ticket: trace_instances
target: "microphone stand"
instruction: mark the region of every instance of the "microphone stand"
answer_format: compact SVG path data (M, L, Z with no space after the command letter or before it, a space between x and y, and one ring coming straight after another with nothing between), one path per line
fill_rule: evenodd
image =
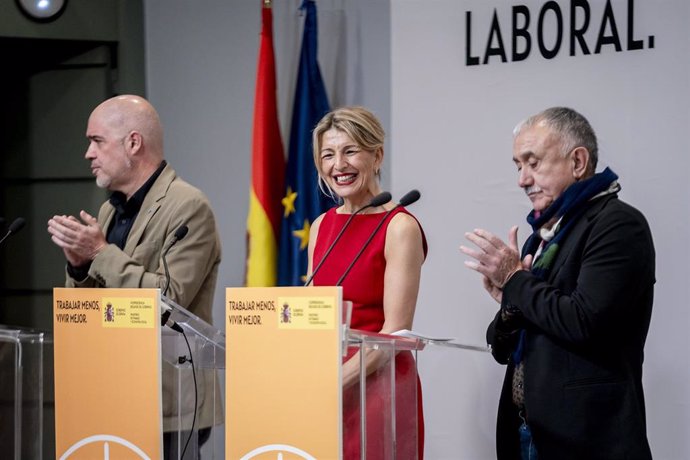
M181 333L184 339L189 353L189 357L183 356L178 357L178 362L180 365L187 362L191 365L194 387L194 406L192 426L188 436L180 458L184 458L186 452L193 434L197 416L198 398L198 387L192 351L190 344L183 328L175 321L170 318L173 309L165 311L161 316L162 327L166 325L179 333ZM175 232L173 239L163 254L162 258L166 279L166 284L162 296L165 297L167 293L171 280L168 266L166 258L169 251L175 244L186 236L188 232L188 227L182 224Z
M166 279L166 284L162 294L163 298L166 296L171 280L168 266L166 258L169 251L176 243L185 237L188 232L188 227L185 225L181 225L175 232L173 239L164 252L162 258ZM183 329L174 320L170 320L171 310L166 310L161 316L161 325L164 326L166 325L176 331L184 334Z
M420 197L420 193L416 189L409 192L403 196L395 207L387 211L374 230L366 241L335 285L339 287L349 273L356 262L360 257L378 231L391 213L398 208L403 206L407 206L417 201Z
M321 267L343 234L345 230L350 224L355 215L370 207L377 207L383 205L391 200L391 194L388 192L382 192L382 193L373 198L369 203L350 215L347 221L329 247L319 263L305 283L304 286L308 286L312 281L314 277Z
M356 262L362 254L378 231L391 213L401 205L399 204L393 208L386 212L383 217L379 222L374 230L370 235L352 261L341 276L335 285L336 286L340 286L343 281L350 271Z

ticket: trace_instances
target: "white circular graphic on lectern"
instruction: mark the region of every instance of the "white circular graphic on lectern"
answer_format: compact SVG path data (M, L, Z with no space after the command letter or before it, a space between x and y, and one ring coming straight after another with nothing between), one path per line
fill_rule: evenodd
M110 460L110 447L109 443L113 443L118 444L126 448L131 452L137 455L144 460L151 460L149 456L141 449L126 439L111 435L93 435L79 441L72 445L60 458L60 460L65 460L82 447L89 444L94 444L103 443L103 460Z
M243 456L240 460L250 460L261 454L275 452L278 460L282 460L282 453L289 453L297 455L301 457L305 460L316 460L315 458L306 452L293 446L281 444L273 444L256 448Z

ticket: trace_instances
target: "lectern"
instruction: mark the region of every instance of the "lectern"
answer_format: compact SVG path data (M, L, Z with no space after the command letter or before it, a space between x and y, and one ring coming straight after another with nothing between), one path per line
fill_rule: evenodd
M451 340L430 337L414 334L409 331L402 335L376 333L351 329L347 329L346 338L350 356L356 349L365 359L359 360L360 379L355 400L348 403L357 405L353 412L359 415L359 421L350 421L344 425L344 438L359 437L358 453L353 453L351 447L348 451L349 456L363 459L392 460L403 458L412 460L418 458L418 420L416 410L418 403L417 364L422 357L421 351L438 348L487 352L487 347L463 344ZM367 357L371 351L379 351L379 362L374 371L366 375ZM405 354L412 355L413 361L404 359ZM345 396L345 403L353 399L353 395ZM402 364L405 369L397 369Z
M223 436L223 414L219 385L225 365L224 351L225 339L221 332L167 298L161 298L159 289L75 289L55 288L54 293L55 391L56 417L56 452L59 459L127 458L162 459L164 441L169 447L169 458L197 459L198 455L197 434L202 429L212 436ZM161 312L169 311L169 321L185 334L161 326ZM216 444L211 440L209 446L212 458L222 458L222 454L212 451Z
M342 300L342 287L230 288L226 290L227 375L226 458L247 460L264 455L309 459L321 458L338 459L347 451L348 457L376 459L417 459L417 360L419 352L429 346L464 346L422 337L404 337L349 329L348 302ZM361 355L359 384L343 388L343 360L357 354ZM366 377L367 358L377 357L376 369Z
M44 370L45 356L51 354L52 340L50 333L29 329L0 325L0 373L2 380L0 387L0 450L3 458L9 458L18 460L43 458L44 426L44 385L50 386L52 375L50 368Z
M224 452L220 451L216 439L224 436L224 417L221 382L224 378L225 370L225 334L166 297L162 296L163 309L170 311L170 320L178 325L185 331L184 335L168 327L163 327L161 334L163 361L163 398L171 401L170 412L177 415L166 424L164 415L164 431L168 432L172 445L171 458L180 458L188 439L190 440L183 459L195 460L199 451L198 440L199 431L210 431L205 449L208 457L214 459L224 459ZM195 397L197 408L196 418L194 414ZM192 362L189 361L189 349L191 349ZM189 435L194 422L193 436Z

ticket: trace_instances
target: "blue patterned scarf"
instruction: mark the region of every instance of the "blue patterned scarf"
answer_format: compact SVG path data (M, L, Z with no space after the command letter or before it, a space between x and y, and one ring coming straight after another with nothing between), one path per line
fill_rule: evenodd
M541 279L546 280L562 241L584 212L589 208L591 200L599 195L614 193L621 189L617 182L618 176L607 167L605 170L585 180L577 182L571 185L543 212L537 217L534 209L527 217L527 222L531 225L533 232L523 247L522 258L529 254L534 255L542 242L546 242L540 255L533 265L532 272ZM556 222L555 226L549 230L544 228L551 222Z
M620 188L617 182L618 176L607 167L605 170L585 180L576 182L569 186L545 211L538 215L534 209L526 218L534 231L523 246L521 258L529 254L534 255L543 241L546 243L537 259L533 263L531 271L534 275L543 280L547 279L562 242L571 229L591 204L591 200L596 197L618 192ZM520 363L525 339L525 330L522 330L517 348L513 354L513 360L516 365ZM553 225L550 229L545 227Z

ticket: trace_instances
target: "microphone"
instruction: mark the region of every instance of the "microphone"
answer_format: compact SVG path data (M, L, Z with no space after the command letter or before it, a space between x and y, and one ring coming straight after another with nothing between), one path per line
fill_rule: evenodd
M170 318L172 312L172 308L163 303L162 305L165 310L161 315L161 326L167 326L172 329L180 333L185 333L181 326L176 322Z
M327 250L319 263L313 271L311 275L303 286L308 286L327 258L343 234L345 230L350 224L355 215L368 208L380 206L389 202L393 198L389 192L382 192L371 199L371 201L366 205L350 215L348 219Z
M419 191L414 189L404 195L399 201L397 206L401 206L405 207L410 205L414 203L420 199L421 195Z
M419 191L415 189L413 189L402 197L396 206L390 210L386 212L376 227L352 261L335 285L336 286L340 286L353 267L356 262L362 254L378 231L391 213L400 206L408 206L418 201L421 195Z
M168 248L168 250L175 244L180 240L184 238L188 233L189 228L185 225L182 225L175 231L173 240L171 242Z
M175 231L173 239L165 250L162 256L166 279L166 284L163 293L164 297L166 295L170 284L171 280L167 263L166 258L168 252L178 241L182 239L186 236L188 232L188 228L186 225L182 225Z
M6 234L0 239L0 244L6 240L9 236L18 232L26 225L26 221L23 217L18 217L11 223Z
M166 284L162 295L166 296L170 283L171 279L166 258L169 251L175 244L186 236L189 230L187 226L183 224L175 232L173 238L168 246L163 253L162 258L166 279ZM161 326L167 326L178 332L182 333L183 329L174 321L170 319L171 310L166 310L161 316Z

